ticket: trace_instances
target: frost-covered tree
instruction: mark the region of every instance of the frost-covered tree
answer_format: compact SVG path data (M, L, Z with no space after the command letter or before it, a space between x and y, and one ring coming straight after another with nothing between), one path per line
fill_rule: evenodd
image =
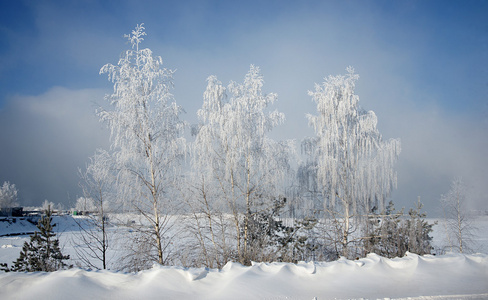
M444 219L447 240L450 251L456 250L461 253L472 251L474 231L477 229L472 225L472 221L468 215L466 205L468 190L467 186L461 178L456 178L451 182L450 189L447 194L441 196L441 205L445 220Z
M228 237L228 220L225 216L227 206L220 190L225 187L218 182L224 183L223 178L219 181L220 176L214 176L213 172L217 170L223 155L223 143L220 139L220 124L224 122L223 108L226 102L226 90L214 75L207 79L208 84L203 96L203 104L201 109L197 112L200 123L192 128L192 135L196 135L196 139L192 146L192 168L193 172L187 183L190 191L189 196L185 197L186 201L191 213L192 219L188 224L189 232L193 233L198 243L197 248L201 253L203 264L208 267L221 267L228 261L234 259Z
M84 197L79 197L75 206L78 211L90 212L86 219L82 219L77 222L80 228L80 233L74 242L77 255L83 264L91 268L106 269L108 264L108 260L107 253L113 241L112 235L109 234L109 227L107 214L110 204L114 202L115 190L114 192L115 179L113 169L114 163L109 153L103 150L98 150L90 160L85 171L79 170L81 181L80 185L83 191Z
M276 101L277 95L273 93L264 94L262 90L264 82L259 68L252 65L242 84L231 82L226 89L214 75L209 77L202 108L198 112L200 123L193 149L194 153L193 166L200 179L213 189L218 189L218 194L214 196L209 207L225 207L232 215L236 241L237 259L244 264L251 260L251 239L250 224L259 211L270 209L272 200L282 195L283 181L288 171L291 146L290 142L277 142L268 137L268 133L276 126L284 121L284 115L276 111L269 111L268 107Z
M384 141L377 128L377 117L373 111L366 111L359 106L359 98L355 93L355 84L359 77L350 66L346 75L330 76L320 85L315 84L315 91L308 92L317 106L318 115L308 115L309 124L315 131L317 137L307 140L306 151L311 157L310 172L316 176L316 183L323 197L324 210L337 221L336 228L340 228L339 242L342 249L342 255L348 256L348 247L350 235L355 229L356 224L352 224L353 218L370 211L375 205L383 210L385 200L396 185L396 174L394 166L400 152L400 141L395 139Z
M75 210L82 213L85 212L94 212L96 209L93 199L88 197L80 197L76 199Z
M55 208L55 204L53 202L49 201L46 199L45 199L41 206L41 209L44 211L49 210L53 210Z
M140 47L146 33L142 24L137 26L130 35L126 35L132 47L120 57L117 65L107 64L101 68L100 73L106 73L114 85L113 93L105 98L111 103L112 110L104 110L100 112L101 119L107 122L111 132L112 148L118 174L120 197L124 197L136 211L143 215L152 230L142 232L150 243L149 251L146 255L161 264L165 263L164 244L171 242L163 239L163 232L172 209L173 193L180 162L184 155L185 141L181 136L185 125L180 119L181 108L176 104L170 91L173 86L173 71L162 67L163 62L160 56L154 56L150 49ZM152 263L150 258L148 264Z
M19 204L17 200L18 198L18 192L16 188L15 184L12 184L6 180L0 188L0 209L5 208L10 208L18 206Z

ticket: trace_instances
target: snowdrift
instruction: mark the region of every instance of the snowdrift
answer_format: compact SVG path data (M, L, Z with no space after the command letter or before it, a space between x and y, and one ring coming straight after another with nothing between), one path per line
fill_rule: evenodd
M0 217L0 237L5 236L9 236L22 235L33 234L37 230L38 230L36 225L39 218L33 218L29 221L29 217L15 218Z
M237 263L229 263L221 270L154 266L152 269L135 273L125 273L106 271L91 271L80 269L73 269L47 273L42 272L30 273L0 273L0 299L310 299L346 299L367 298L454 299L488 299L488 255L483 254L469 255L453 254L441 256L420 256L410 253L404 258L387 259L371 253L365 258L353 261L344 259L332 262L314 262L293 264L287 263L256 263L248 268Z

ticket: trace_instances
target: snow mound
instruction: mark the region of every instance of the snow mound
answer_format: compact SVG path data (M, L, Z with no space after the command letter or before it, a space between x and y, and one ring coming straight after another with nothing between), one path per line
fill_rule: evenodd
M470 255L452 254L441 256L420 256L409 253L403 258L388 259L371 253L365 258L353 261L342 258L333 262L301 262L297 264L283 263L254 263L249 267L230 262L221 269L171 267L155 266L151 269L135 273L124 273L108 271L90 271L79 269L72 269L49 273L0 273L0 299L31 299L35 298L52 299L86 299L90 298L103 299L199 299L362 299L392 298L425 299L488 299L488 255L482 254Z
M0 220L0 236L12 236L19 235L30 234L34 233L37 229L36 224L37 220L28 218L27 217L17 218L16 217L10 218L2 217Z

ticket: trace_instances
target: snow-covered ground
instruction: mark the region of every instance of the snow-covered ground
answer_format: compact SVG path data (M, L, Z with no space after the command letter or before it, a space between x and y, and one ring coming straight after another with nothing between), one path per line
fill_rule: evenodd
M166 267L156 266L149 270L136 273L127 273L108 271L86 271L78 268L50 273L0 273L0 299L203 299L383 299L387 298L402 299L488 299L488 254L463 255L459 254L451 254L423 257L409 253L405 258L388 259L372 254L365 258L353 261L344 259L332 262L314 262L293 264L285 263L257 263L248 268L236 263L228 263L222 270L199 268ZM16 259L23 244L29 236L0 236L0 262L10 263ZM77 225L70 216L55 217L61 242L65 245L63 253L74 256L73 246L68 242L76 235ZM487 253L488 217L479 217L476 222L478 229L477 242L483 253ZM11 234L18 230L26 230L25 226L18 222L14 223L0 222L0 233L5 232ZM440 248L443 242L441 221L434 229L434 244Z

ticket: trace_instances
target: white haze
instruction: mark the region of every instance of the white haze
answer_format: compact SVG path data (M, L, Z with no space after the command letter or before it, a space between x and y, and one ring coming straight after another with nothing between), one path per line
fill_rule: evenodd
M22 206L40 205L46 198L51 202L64 204L66 208L72 207L76 200L77 196L81 196L78 185L78 168L83 168L88 161L88 157L94 154L95 148L108 146L108 135L103 126L95 116L96 103L103 99L104 92L97 90L70 90L63 88L54 88L44 94L36 97L17 96L0 113L0 128L5 129L0 132L0 140L4 141L0 150L0 168L2 172L0 181L9 181L16 184L19 194L19 201Z
M391 195L397 207L411 207L419 195L430 215L435 215L441 193L447 193L451 179L461 176L472 187L471 208L486 209L488 187L484 182L488 178L486 96L486 41L478 14L483 14L484 7L475 1L472 7L447 5L442 2L408 2L389 5L373 2L310 2L298 4L256 3L245 4L202 2L179 4L148 2L149 8L130 1L105 4L95 2L79 5L67 2L23 3L33 16L22 25L34 27L24 32L9 24L1 27L8 45L0 57L0 74L2 81L0 105L0 181L10 181L18 186L21 204L38 205L46 199L71 205L79 194L77 168L83 167L97 147L108 146L108 137L94 115L95 103L102 103L104 94L110 92L111 84L97 72L104 63L115 63L127 46L123 37L138 23L145 22L148 35L144 45L163 58L165 66L175 70L175 100L187 111L182 118L192 123L196 122L196 110L201 107L207 76L216 75L224 84L232 80L241 82L251 63L260 67L265 80L264 91L278 93L278 100L273 107L285 114L286 121L272 133L274 138L299 140L314 133L307 125L305 113L315 113L315 106L307 92L329 75L344 74L347 66L352 65L360 76L356 89L362 107L376 112L379 130L385 138L399 138L403 144L398 164L398 189ZM6 88L11 85L18 86L14 92Z

